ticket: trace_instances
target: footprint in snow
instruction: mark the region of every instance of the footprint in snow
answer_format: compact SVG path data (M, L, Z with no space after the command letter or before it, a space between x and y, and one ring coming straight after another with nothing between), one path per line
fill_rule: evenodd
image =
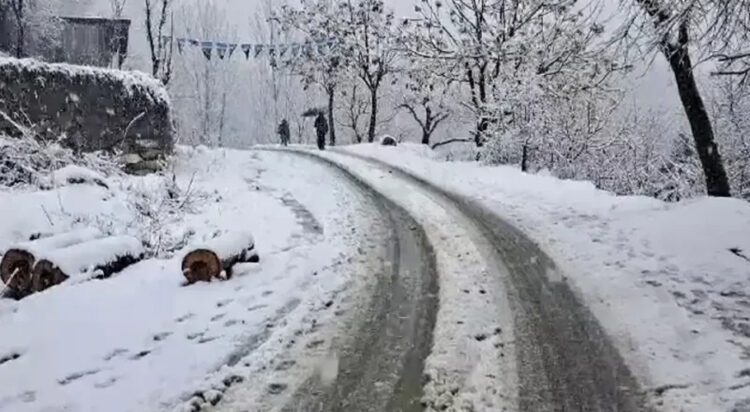
M216 315L211 318L210 320L211 322L215 322L219 320L220 320L226 316L225 312L220 314Z
M31 403L36 401L36 392L34 391L26 391L22 393L21 393L19 397L20 401L24 403Z
M5 363L19 359L22 355L19 353L15 352L4 355L0 355L0 365L5 364Z
M127 349L118 348L113 351L104 357L104 361L110 361L115 358L125 354L129 352Z
M151 354L151 350L144 350L135 354L128 359L132 360L139 360Z
M208 337L202 338L196 343L200 344L203 344L211 342L221 338L221 336L211 336L213 337Z
M83 371L74 373L65 377L65 378L58 380L58 385L65 386L73 382L85 377L95 375L101 371L97 369L95 370Z
M184 315L176 319L176 322L181 323L195 316L195 314L191 313Z
M256 305L248 308L247 311L250 312L251 312L268 307L268 305L260 304L262 305Z
M112 386L116 383L118 382L119 378L115 377L111 377L103 381L98 382L94 384L94 387L98 389L104 389L108 388Z
M153 341L158 342L165 340L168 337L172 335L172 333L170 332L163 332L153 336Z
M217 302L216 306L219 308L225 307L227 305L232 302L233 302L233 299L227 299Z
M207 332L198 332L196 333L188 334L187 337L188 340L194 340L200 338L202 338L205 334Z

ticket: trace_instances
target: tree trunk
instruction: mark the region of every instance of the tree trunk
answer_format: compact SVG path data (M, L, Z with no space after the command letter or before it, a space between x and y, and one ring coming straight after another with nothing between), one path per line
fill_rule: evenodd
M425 120L424 124L422 128L423 133L422 140L422 144L429 145L431 136L432 124L433 119L432 116L432 110L428 105L425 109Z
M663 50L669 62L675 77L682 104L689 121L695 144L705 176L708 196L725 197L731 197L730 187L722 159L715 141L713 128L695 80L692 64L688 49L687 26L684 22L680 27L679 39L677 44L665 44Z
M24 57L25 35L25 9L24 11L25 4L25 0L16 0L12 5L13 10L16 21L17 27L15 51L16 58L20 58Z
M330 139L330 146L335 146L336 144L335 124L334 119L334 109L335 87L329 87L327 91L328 93L328 116Z
M483 147L485 139L484 138L485 134L489 127L489 121L486 117L482 117L479 122L476 129L475 134L475 143L477 147Z
M371 109L369 126L368 131L368 142L370 143L374 142L375 138L377 123L378 98L377 93L377 89L375 88L371 90Z
M527 172L528 170L528 144L525 143L523 146L521 168L522 172Z

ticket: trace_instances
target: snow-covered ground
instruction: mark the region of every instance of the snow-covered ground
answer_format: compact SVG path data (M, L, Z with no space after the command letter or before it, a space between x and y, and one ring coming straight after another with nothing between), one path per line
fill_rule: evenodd
M511 167L489 167L473 163L443 162L420 146L404 144L397 147L362 145L346 147L345 151L377 159L403 169L446 189L480 201L532 237L558 264L569 282L589 306L619 347L631 367L645 382L652 398L659 409L671 411L750 411L750 204L741 200L701 198L676 204L669 204L643 197L619 197L596 189L588 182L563 181L547 176L525 174Z
M145 411L189 408L192 403L210 403L219 399L228 386L241 378L270 372L280 353L297 345L303 352L312 339L318 348L329 345L318 336L342 310L340 293L352 283L351 251L360 245L350 226L369 224L350 188L332 178L330 170L314 164L299 168L299 159L290 159L280 154L180 148L171 171L162 176L132 177L119 175L99 176L80 168L70 166L55 175L53 190L38 190L34 185L0 191L0 252L36 233L58 233L77 228L95 227L109 234L132 235L145 242L153 256L108 280L69 282L18 301L0 298L0 411ZM233 229L252 230L262 262L243 266L230 281L185 286L179 263L188 245L200 243L219 231ZM70 177L88 177L83 184L70 184ZM325 190L319 190L321 182L330 181Z

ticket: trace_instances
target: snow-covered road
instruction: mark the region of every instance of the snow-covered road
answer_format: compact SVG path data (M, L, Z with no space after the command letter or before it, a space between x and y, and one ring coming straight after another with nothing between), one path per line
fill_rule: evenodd
M19 301L0 300L0 411L374 411L530 411L589 410L594 411L699 410L711 400L696 397L693 409L661 403L663 392L682 387L656 381L663 390L655 396L642 370L633 370L632 353L623 352L622 341L613 341L611 325L602 325L596 306L581 298L577 274L560 269L538 244L481 202L410 171L347 151L276 150L236 151L181 148L174 164L174 178L184 197L177 200L178 209L166 207L158 195L169 176L137 178L111 175L105 187L94 185L65 186L47 190L0 192L0 212L20 219L0 222L0 251L36 233L61 231L92 225L107 232L157 240L176 249L135 265L109 280L67 283ZM252 229L262 263L243 266L230 281L184 286L179 264L187 240L197 241L232 228ZM145 211L152 221L140 222Z
M637 383L608 338L594 318L572 292L552 261L522 233L482 207L462 197L453 195L390 166L341 152L318 154L351 173L409 212L421 225L434 249L439 280L439 304L432 352L426 360L425 374L427 383L423 400L430 410L518 410L551 411L559 409L637 411L646 410L645 400Z

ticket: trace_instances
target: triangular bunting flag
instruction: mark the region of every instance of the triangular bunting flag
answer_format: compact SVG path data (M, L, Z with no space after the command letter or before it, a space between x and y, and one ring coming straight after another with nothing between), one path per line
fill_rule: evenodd
M257 44L259 45L255 45L254 53L254 57L256 57L257 58L264 49L266 47L263 45Z
M211 58L213 47L213 43L211 42L203 41L205 42L201 42L201 48L204 55L208 60L211 60Z
M270 57L274 57L276 52L276 46L274 45L268 45L268 53Z
M248 44L242 44L240 47L243 53L245 54L247 60L248 58L249 60L249 55L252 48L252 45Z
M283 57L286 53L289 48L289 45L287 44L278 45L279 57Z
M182 38L178 38L177 41L178 50L180 54L182 54L186 41L186 39Z
M164 46L165 46L171 42L171 36L161 36L160 40L163 47Z
M218 56L223 60L225 57L228 45L225 43L216 42L216 48Z
M228 45L228 57L231 58L238 45L235 43L233 43Z

